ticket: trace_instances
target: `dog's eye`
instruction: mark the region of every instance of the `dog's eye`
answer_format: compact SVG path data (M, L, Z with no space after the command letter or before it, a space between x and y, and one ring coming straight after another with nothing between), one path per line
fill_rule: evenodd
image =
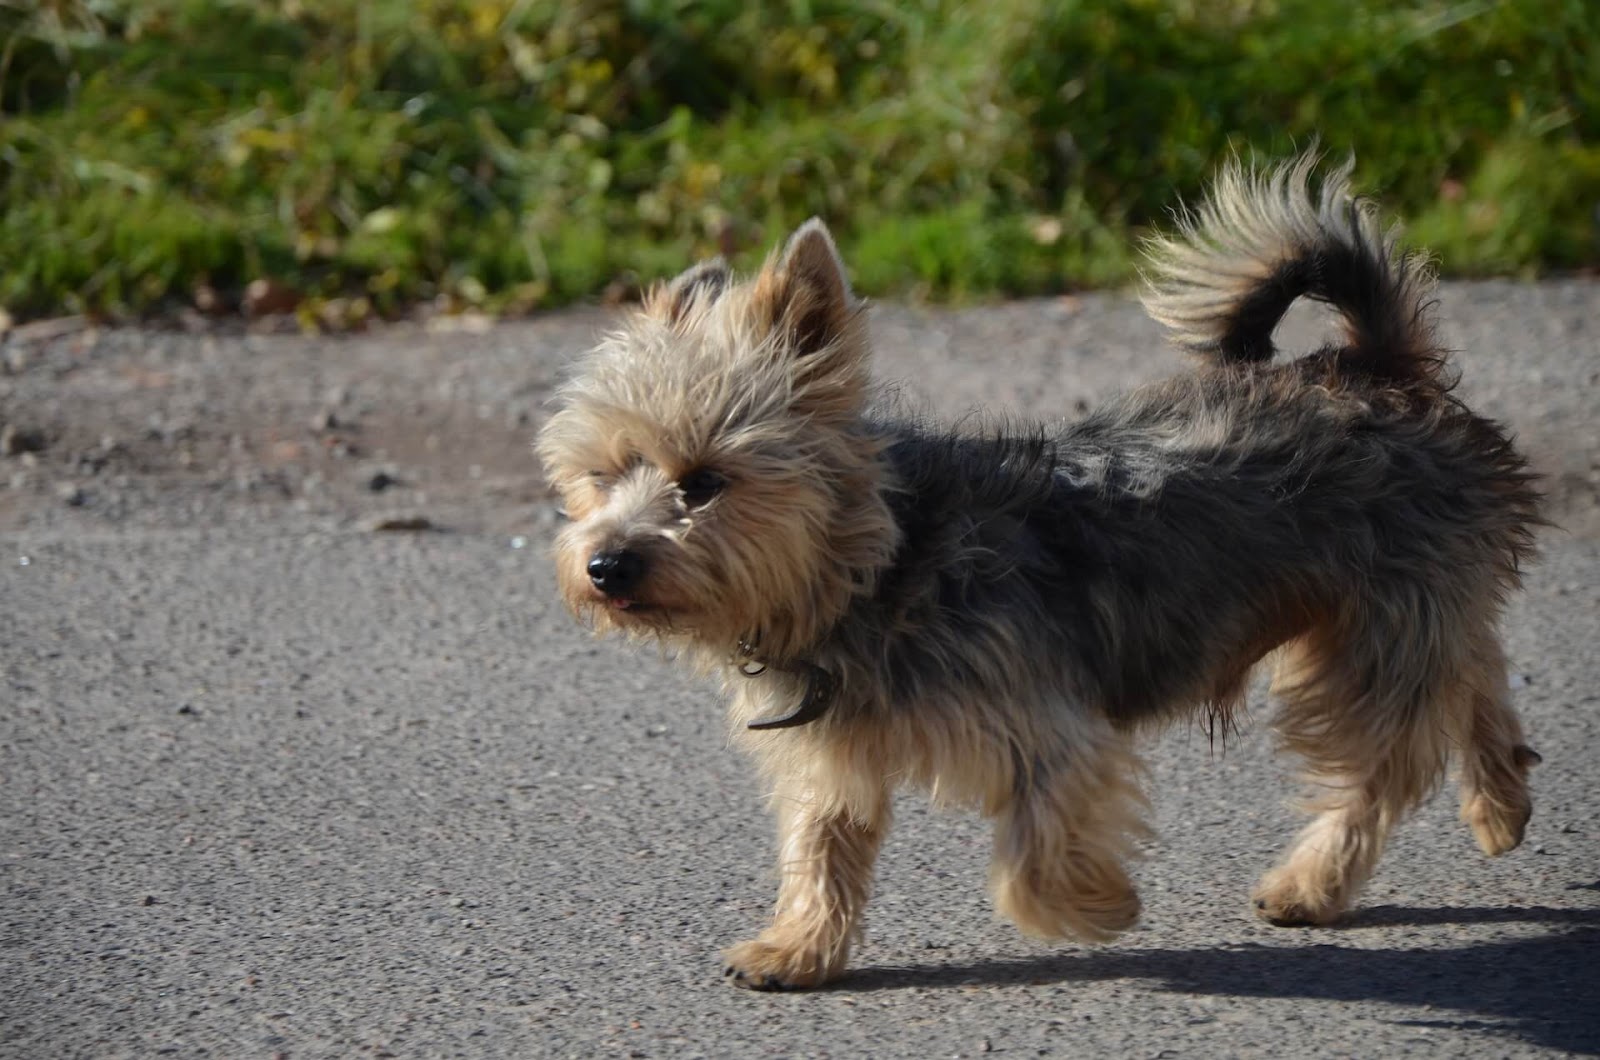
M677 485L683 496L686 506L691 509L701 508L715 498L726 486L728 481L726 477L715 471L703 468L689 472L680 478Z

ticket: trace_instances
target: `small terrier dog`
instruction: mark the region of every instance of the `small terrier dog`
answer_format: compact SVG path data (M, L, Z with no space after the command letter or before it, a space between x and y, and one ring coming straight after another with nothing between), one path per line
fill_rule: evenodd
M570 519L555 548L564 601L598 630L650 640L723 679L734 731L774 786L782 880L771 926L725 953L726 977L749 989L811 988L841 976L858 929L895 788L908 783L995 819L991 888L996 908L1028 934L1102 942L1131 927L1141 907L1124 865L1146 828L1135 737L1158 722L1199 715L1226 726L1256 663L1272 653L1280 742L1303 758L1320 791L1310 824L1253 893L1258 914L1276 924L1327 924L1340 916L1373 870L1391 828L1437 786L1451 751L1461 756L1461 815L1488 856L1516 848L1532 811L1526 773L1536 761L1512 707L1496 622L1540 523L1534 477L1502 429L1462 405L1430 321L1430 274L1348 189L1349 165L1312 188L1313 156L1260 171L1233 164L1173 237L1154 240L1144 305L1200 362L1192 373L1127 394L1075 423L949 431L875 407L864 313L824 224L808 221L753 278L738 281L720 260L701 263L662 288L575 367L537 449ZM1290 361L1274 361L1273 330L1290 304L1302 295L1330 304L1343 319L1343 340Z

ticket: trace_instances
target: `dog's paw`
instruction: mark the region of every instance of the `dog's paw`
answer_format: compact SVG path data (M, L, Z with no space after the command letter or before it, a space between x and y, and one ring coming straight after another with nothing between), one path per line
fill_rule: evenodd
M762 991L783 991L815 988L833 978L843 969L831 969L820 953L814 950L789 948L759 939L736 944L724 952L724 978L733 985L746 989Z
M1468 800L1462 808L1461 817L1471 828L1481 850L1490 857L1502 855L1514 849L1521 844L1532 813L1532 806L1524 794L1515 806L1501 805L1480 794Z
M1025 934L1039 938L1068 938L1090 943L1107 943L1137 924L1141 909L1140 899L1132 887L1116 887L1099 894L1088 895L1063 888L1053 891L1041 891L1027 882L1013 878L1001 879L994 890L996 910Z
M1345 904L1342 900L1309 887L1292 872L1280 869L1268 874L1254 892L1252 902L1256 915L1276 926L1284 927L1303 926L1324 926L1334 923L1344 912Z

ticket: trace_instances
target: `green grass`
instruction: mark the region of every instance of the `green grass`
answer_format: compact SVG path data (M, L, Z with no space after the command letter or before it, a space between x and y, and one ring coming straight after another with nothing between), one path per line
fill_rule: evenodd
M751 265L792 225L815 213L832 223L863 291L945 297L1035 293L1120 282L1132 273L1136 239L1232 151L1277 157L1317 139L1332 154L1357 153L1357 179L1436 250L1449 274L1527 273L1600 264L1600 5L1588 0L1429 1L1417 0L988 0L798 0L758 4L726 0L0 0L0 305L18 317L78 310L129 316L188 301L199 284L234 293L259 276L385 314L422 300L516 311L585 298L620 280L650 280L719 250Z

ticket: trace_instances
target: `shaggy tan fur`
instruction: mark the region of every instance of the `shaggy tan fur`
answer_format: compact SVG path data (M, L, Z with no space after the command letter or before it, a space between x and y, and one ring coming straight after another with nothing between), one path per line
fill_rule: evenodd
M662 288L577 366L537 447L571 520L555 546L560 588L571 610L599 630L659 643L724 683L733 739L755 757L775 794L781 883L771 926L725 954L732 981L758 990L817 986L845 973L897 787L911 786L994 819L991 884L997 909L1029 934L1104 942L1135 923L1141 906L1125 868L1147 826L1136 740L1148 727L1203 711L1226 727L1257 661L1275 655L1281 743L1307 762L1316 817L1255 892L1258 912L1276 923L1328 923L1345 911L1374 869L1392 827L1438 785L1451 754L1460 755L1462 816L1491 856L1519 844L1531 810L1526 771L1536 761L1511 707L1495 625L1539 522L1531 474L1502 431L1455 400L1427 311L1428 274L1347 190L1345 169L1311 193L1311 159L1255 174L1234 166L1175 238L1156 241L1147 304L1202 361L1195 372L1124 396L1076 423L955 433L873 409L865 321L825 227L811 221L751 279L738 281L719 260L697 266ZM1345 342L1274 364L1271 330L1299 296L1327 300L1345 320Z

